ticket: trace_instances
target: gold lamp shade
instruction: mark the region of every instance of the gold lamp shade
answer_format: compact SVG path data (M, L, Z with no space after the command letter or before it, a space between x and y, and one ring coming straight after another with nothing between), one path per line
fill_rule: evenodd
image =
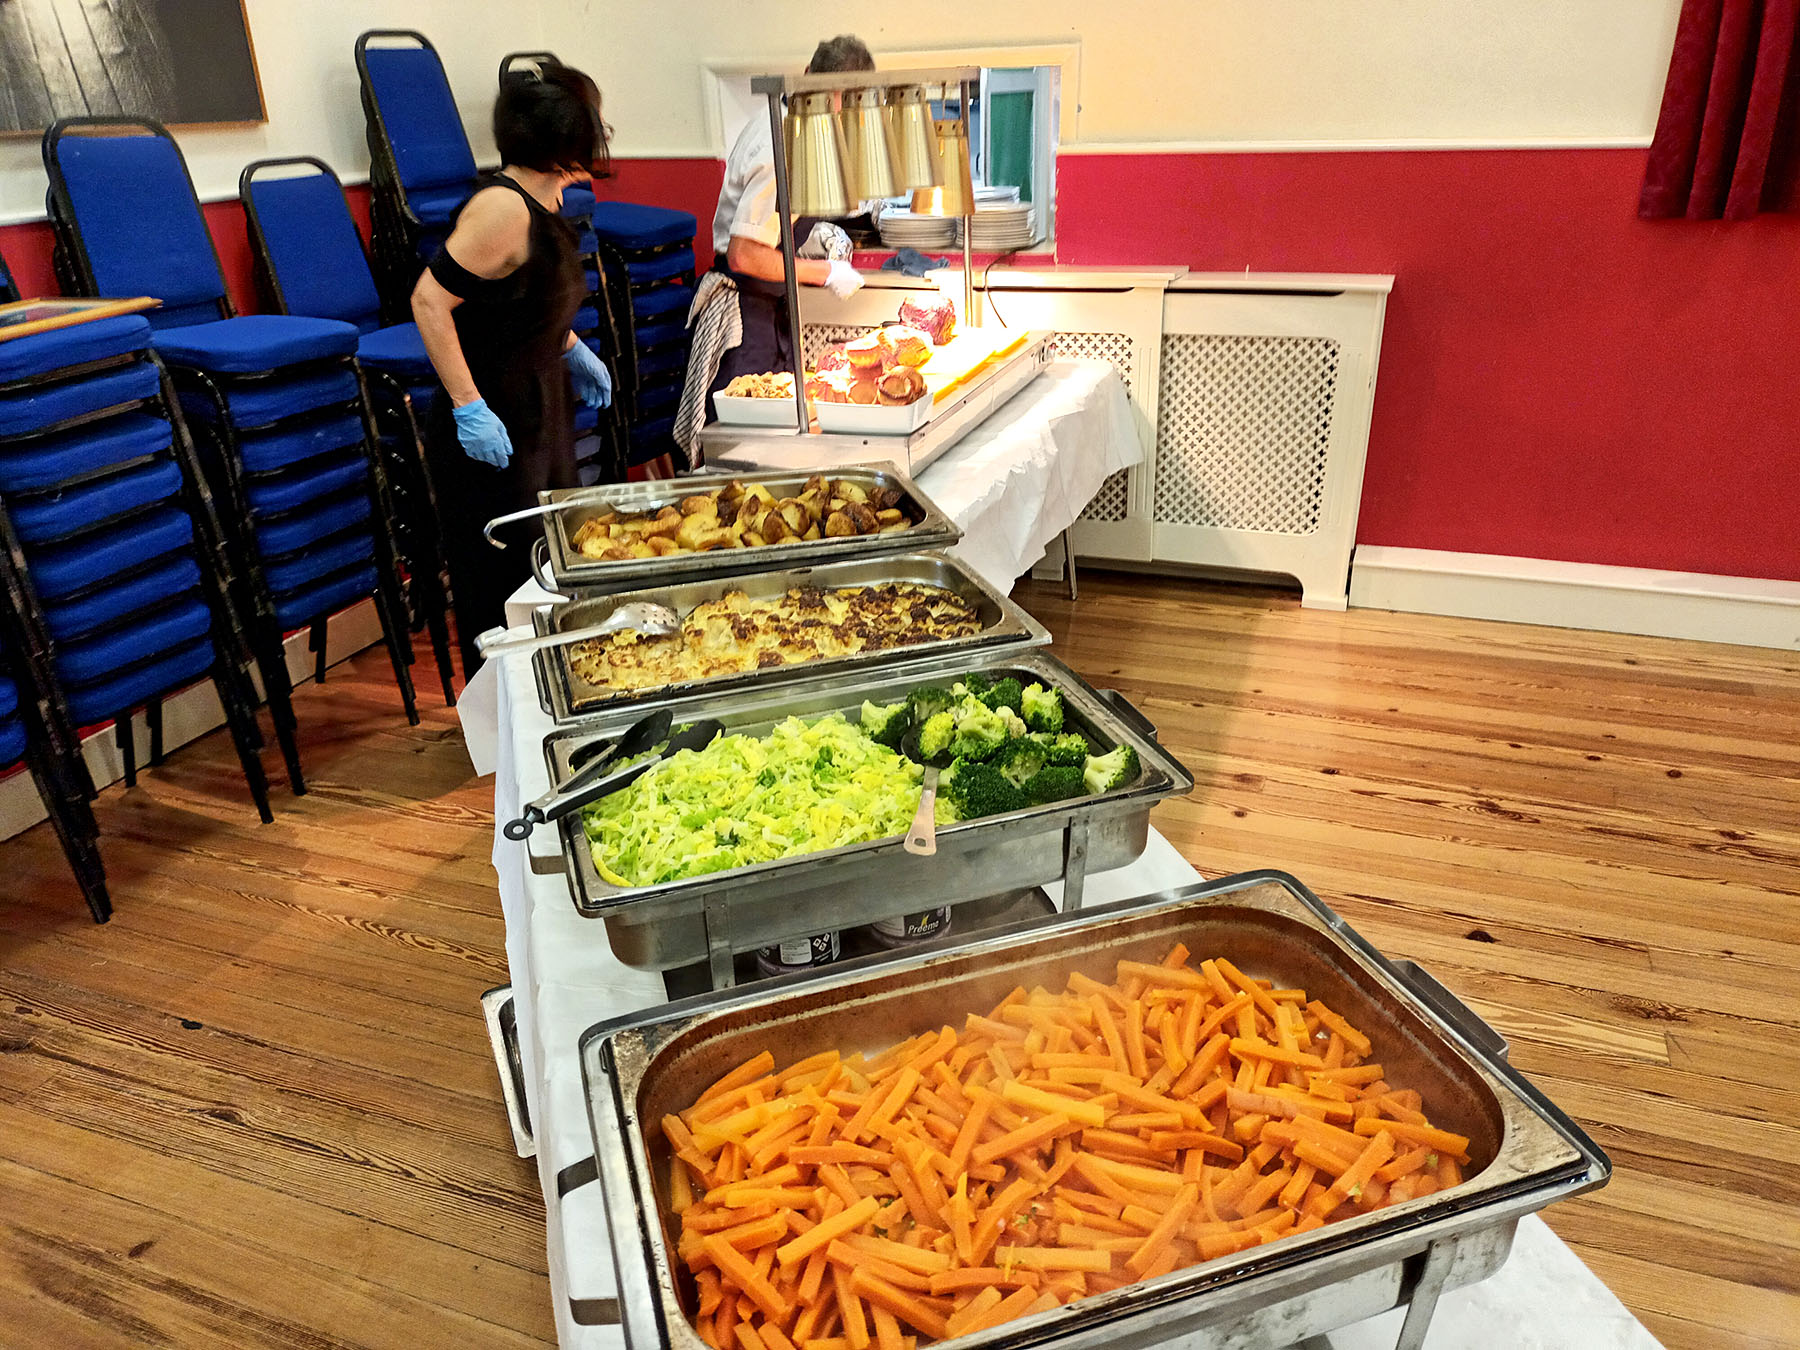
M844 176L849 197L854 201L869 201L895 196L898 190L890 165L880 90L870 88L846 92L838 118L842 128L846 153Z
M900 191L933 187L940 182L937 154L928 101L923 86L890 87L886 92L884 108L889 159L894 187Z
M911 209L918 214L961 217L972 214L975 209L968 140L958 119L941 119L934 122L935 150L939 173L938 186L914 190Z
M843 168L848 157L843 130L833 113L830 93L797 94L791 98L784 124L789 175L790 210L796 215L843 216L851 210Z

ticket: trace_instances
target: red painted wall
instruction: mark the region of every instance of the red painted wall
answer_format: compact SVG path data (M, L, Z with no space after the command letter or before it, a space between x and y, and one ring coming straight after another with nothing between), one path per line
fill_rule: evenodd
M1634 214L1642 150L1064 156L1059 165L1059 261L1069 264L1182 263L1195 269L1394 272L1358 536L1361 542L1800 580L1792 507L1800 492L1800 218L1768 217L1741 224L1639 221ZM722 165L710 159L620 160L600 196L677 207L697 216L697 251L704 267ZM255 305L239 207L225 202L206 208L234 297L248 311ZM27 291L49 292L48 230L28 225L0 228L0 246Z
M1059 261L1066 263L1174 262L1202 270L1393 272L1397 276L1386 323L1358 538L1363 542L1800 581L1800 543L1793 518L1800 482L1800 217L1764 217L1737 225L1636 219L1642 150L1376 153L1066 156L1059 161Z

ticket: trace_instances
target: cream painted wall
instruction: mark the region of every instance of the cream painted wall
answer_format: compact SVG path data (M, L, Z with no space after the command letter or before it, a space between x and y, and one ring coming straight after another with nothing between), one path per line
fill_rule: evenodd
M769 69L798 68L817 39L840 25L854 28L876 51L933 46L1080 42L1076 145L1188 142L1648 143L1667 66L1680 0L1114 0L1013 0L840 11L794 0L675 0L660 4L594 0L542 0L545 44L599 79L623 156L711 154L700 75L703 63L763 60Z
M492 143L488 130L499 60L507 52L541 46L540 19L548 0L527 0L512 4L472 0L247 0L251 34L258 60L268 123L250 129L179 132L178 136L202 199L235 197L241 167L257 158L303 153L319 155L347 179L366 177L368 161L352 48L359 33L375 27L410 28L423 32L440 51L480 162L492 159ZM0 142L0 223L42 217L45 183L37 138Z

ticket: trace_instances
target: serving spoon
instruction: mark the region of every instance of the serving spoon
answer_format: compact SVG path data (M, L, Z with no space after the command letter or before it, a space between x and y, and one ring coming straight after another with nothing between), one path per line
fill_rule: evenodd
M667 606L647 601L633 601L618 606L598 624L543 635L509 636L509 630L502 628L490 629L477 637L477 649L484 658L530 652L571 644L628 630L635 630L649 637L664 637L680 631L682 624L680 616Z
M901 751L906 757L925 767L920 804L906 835L903 847L906 852L920 856L934 856L937 850L935 830L935 807L940 770L951 762L951 758L947 753L932 759L922 755L919 742L921 727L915 724L902 739Z

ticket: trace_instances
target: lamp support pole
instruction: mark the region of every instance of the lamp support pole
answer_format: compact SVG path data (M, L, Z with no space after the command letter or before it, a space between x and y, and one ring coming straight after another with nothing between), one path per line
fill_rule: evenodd
M962 236L964 299L963 322L971 327L981 327L981 316L978 310L973 282L972 251L972 224L975 202L971 193L961 225ZM964 145L973 149L970 139L969 113L972 87L970 80L964 79L960 86L959 117Z
M780 93L772 89L767 93L776 183L776 212L780 230L780 240L784 263L784 278L791 348L791 363L799 434L808 434L810 427L807 409L797 267L797 251L790 208L790 183Z

